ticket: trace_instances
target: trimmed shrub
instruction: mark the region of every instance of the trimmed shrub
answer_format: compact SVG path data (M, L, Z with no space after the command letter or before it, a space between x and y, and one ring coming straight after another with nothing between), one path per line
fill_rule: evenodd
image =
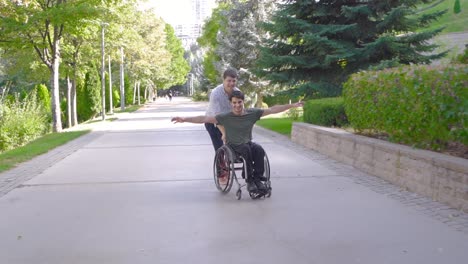
M307 101L304 105L303 110L303 114L304 122L322 126L333 127L340 127L348 124L347 117L344 110L343 97L336 97L334 98L326 98L311 100Z
M77 84L77 110L78 120L81 122L86 121L92 118L98 114L101 110L101 96L100 92L101 90L99 78L98 74L92 70L87 72L85 76L85 80L84 84Z
M47 87L43 84L40 84L35 87L38 102L43 106L46 111L50 112L51 110L51 97Z
M460 142L468 145L468 65L450 65L436 67L422 66L408 66L374 72L362 72L354 74L344 85L344 100L346 113L353 128L359 131L368 131L380 133L387 133L393 141L425 148L439 149L450 142Z
M460 0L459 2L459 0L455 0L454 7L454 13L457 14L461 12Z

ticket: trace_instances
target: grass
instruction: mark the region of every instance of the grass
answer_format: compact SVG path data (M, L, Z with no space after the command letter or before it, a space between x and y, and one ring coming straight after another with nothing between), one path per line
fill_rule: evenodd
M293 122L299 122L303 120L294 120L290 118L286 117L274 118L275 117L271 118L265 118L258 120L256 124L262 127L276 132L285 135L289 136L291 135L292 125Z
M447 10L447 13L446 13L436 21L432 22L431 28L435 28L444 27L443 33L457 32L463 32L468 31L468 0L460 0L461 12L457 14L454 13L454 6L455 0L445 0L431 8L425 10L425 8L430 6L435 3L430 3L426 5L421 6L420 8L423 14L430 13L437 11Z
M89 132L89 130L85 131L78 131L72 132L54 133L48 134L31 142L24 146L16 148L12 150L4 152L0 154L0 172L2 172L12 168L19 164L19 163L27 161L35 157L47 152L52 149L59 146L64 144Z
M122 111L120 108L116 108L114 109L114 113L127 113L134 112L140 109L143 105L133 105L129 106L126 106L124 110Z

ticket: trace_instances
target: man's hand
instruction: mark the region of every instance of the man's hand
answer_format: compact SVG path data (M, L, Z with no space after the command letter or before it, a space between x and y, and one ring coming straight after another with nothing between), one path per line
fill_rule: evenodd
M185 122L185 118L181 117L173 117L171 120L172 122L177 123L181 123Z

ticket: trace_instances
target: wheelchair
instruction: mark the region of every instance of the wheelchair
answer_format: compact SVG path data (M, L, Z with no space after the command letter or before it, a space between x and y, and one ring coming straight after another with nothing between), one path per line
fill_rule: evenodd
M236 196L239 201L242 196L242 188L246 186L247 168L245 159L241 156L237 155L228 145L224 145L216 151L213 168L215 185L220 192L224 194L229 193L235 180L237 187ZM270 177L270 167L268 158L265 152L264 161L264 171L263 178L267 180L264 183L266 187L266 191L249 192L250 197L253 199L258 199L264 197L270 197L272 192ZM220 181L220 177L223 175L227 175L227 181L222 183ZM244 181L240 180L235 171L241 171L242 178Z

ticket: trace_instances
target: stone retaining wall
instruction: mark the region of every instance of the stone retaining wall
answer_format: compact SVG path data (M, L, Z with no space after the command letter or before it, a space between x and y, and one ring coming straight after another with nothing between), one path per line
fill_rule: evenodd
M413 149L409 147L380 140L357 135L338 129L328 128L302 123L294 123L292 130L292 141L319 152L339 161L353 166L369 174L379 177L413 192L429 197L436 201L445 203L452 207L468 212L468 160L429 151Z

